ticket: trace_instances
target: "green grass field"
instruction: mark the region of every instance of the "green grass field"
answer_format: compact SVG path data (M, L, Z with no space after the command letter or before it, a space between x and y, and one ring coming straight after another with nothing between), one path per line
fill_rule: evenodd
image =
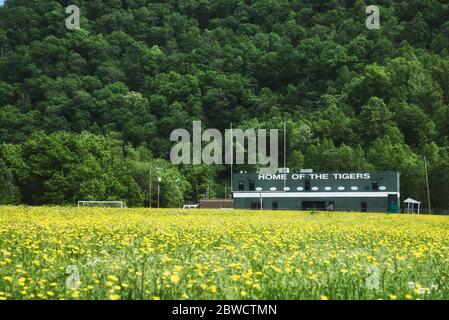
M71 208L0 207L0 299L437 299L449 299L449 217L430 216L347 213L324 213L265 211L231 211Z

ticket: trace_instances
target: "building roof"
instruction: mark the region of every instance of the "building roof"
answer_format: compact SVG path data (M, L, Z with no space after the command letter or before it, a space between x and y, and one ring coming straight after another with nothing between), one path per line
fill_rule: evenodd
M406 203L419 204L420 204L422 203L418 201L411 198L408 198L402 202Z

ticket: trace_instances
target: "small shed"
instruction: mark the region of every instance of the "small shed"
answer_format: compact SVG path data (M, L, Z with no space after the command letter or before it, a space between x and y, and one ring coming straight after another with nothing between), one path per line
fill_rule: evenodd
M417 210L417 214L420 214L420 210L421 202L418 201L411 198L408 198L403 202L407 204L407 213L415 213L415 207Z

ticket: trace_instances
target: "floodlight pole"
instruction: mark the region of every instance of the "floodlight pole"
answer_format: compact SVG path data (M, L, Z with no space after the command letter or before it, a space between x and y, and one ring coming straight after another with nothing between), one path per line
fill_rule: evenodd
M158 191L157 200L157 204L159 210L160 207L160 187L161 177L158 177L158 184L157 193Z
M149 189L149 208L152 208L152 167L150 167L150 172Z
M179 179L176 179L174 186L173 184L172 200L173 206L175 203L175 190L179 185Z
M151 165L150 167L150 173L149 190L149 207L152 208L152 174L153 168ZM159 167L155 167L154 169L157 171L161 168ZM158 178L159 180L159 177ZM159 199L159 196L158 197ZM158 201L159 203L159 200ZM159 205L158 206L159 208Z

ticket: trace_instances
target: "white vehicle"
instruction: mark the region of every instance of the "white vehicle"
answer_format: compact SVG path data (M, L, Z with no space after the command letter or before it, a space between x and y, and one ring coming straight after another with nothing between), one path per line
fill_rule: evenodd
M183 207L183 209L195 209L199 207L199 204L185 204Z

